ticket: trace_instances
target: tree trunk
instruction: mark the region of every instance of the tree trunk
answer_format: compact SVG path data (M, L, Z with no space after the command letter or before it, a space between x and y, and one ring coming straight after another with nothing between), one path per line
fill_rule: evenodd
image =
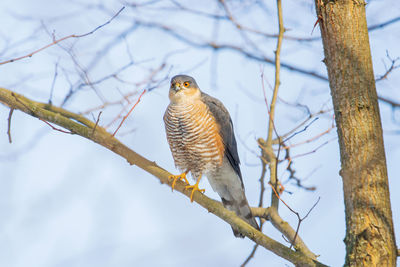
M369 44L368 30L366 25L365 4L364 0L315 0L317 13L323 42L325 57L324 61L327 66L339 141L341 157L341 174L343 182L346 219L346 236L344 241L346 245L346 259L345 266L396 266L396 249L389 193L385 154L384 150L382 129Z

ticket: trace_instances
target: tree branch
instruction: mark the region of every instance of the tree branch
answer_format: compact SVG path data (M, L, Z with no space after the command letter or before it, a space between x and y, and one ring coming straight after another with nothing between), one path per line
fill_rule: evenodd
M276 135L279 136L276 131L274 123L275 115L275 110L278 93L279 88L280 84L280 73L281 63L280 56L282 44L283 36L285 31L283 22L283 18L281 0L277 0L277 13L279 29L279 36L277 42L275 53L275 80L272 98L271 101L269 113L269 120L267 137L265 149L269 150L271 154L273 154L273 150L272 146L273 142L273 132L275 131ZM277 158L275 155L271 158L270 167L270 183L275 190L278 186L277 171L278 160L279 154L279 150ZM271 191L271 207L277 210L278 209L279 199Z
M391 19L383 23L378 24L370 26L369 28L368 26L368 31L372 31L377 29L382 28L397 22L400 21L400 17L396 17L396 18Z
M302 239L297 235L295 230L290 226L288 222L284 221L276 210L270 207L268 208L252 207L252 212L253 216L260 217L265 219L271 221L272 225L280 232L290 241L294 241L294 248L299 251L301 251L305 254L312 258L316 258L318 256L310 251Z
M158 178L162 184L172 185L168 178L172 174L159 166L154 162L148 160L135 152L120 142L104 129L97 124L79 115L58 107L43 103L33 101L21 95L0 87L0 102L12 109L16 109L35 117L58 125L74 133L105 147L124 158L132 165L135 165ZM270 238L252 227L240 218L233 212L225 209L221 203L209 198L203 194L195 192L193 200L209 211L233 226L250 239L279 256L291 262L297 266L325 266L302 253L302 252L292 250L280 243ZM178 181L173 189L189 197L191 192L185 189L185 183Z
M12 143L11 130L11 123L12 115L14 110L15 109L11 108L9 113L7 127L7 133L9 141L9 143Z
M65 36L59 39L55 39L53 36L53 42L42 47L26 55L15 58L1 62L0 61L0 65L4 65L5 64L10 63L27 58L29 58L38 53L46 49L63 41L67 39L74 38L78 38L85 37L92 34L101 28L105 26L110 23L113 19L119 15L125 7L122 7L117 13L106 22L101 25L98 26L94 29L89 32L82 34L78 35L74 34L67 36Z
M275 65L275 61L271 58L264 55L258 55L247 50L242 47L230 44L216 43L212 41L193 41L200 38L198 38L186 32L180 33L175 29L166 25L150 22L135 19L134 21L137 25L149 28L157 29L165 32L176 39L189 45L198 48L202 49L223 50L232 51L242 55L252 60L258 61L264 63ZM287 63L282 62L281 67L292 71L312 77L316 79L324 81L328 81L328 78L322 74L309 70Z
M396 102L390 99L380 96L379 99L380 100L391 106L392 108L396 108L400 107L400 102Z
M144 90L143 91L139 97L137 101L132 107L126 115L127 116L124 116L121 122L117 128L112 135L114 137L115 135L118 131L126 119L131 113L140 101L142 96L143 96L146 91L146 89Z

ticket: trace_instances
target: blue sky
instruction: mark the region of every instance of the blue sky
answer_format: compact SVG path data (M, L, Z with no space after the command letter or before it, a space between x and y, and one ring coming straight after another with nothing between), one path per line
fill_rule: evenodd
M0 170L0 266L7 266L220 266L239 266L253 247L252 241L234 238L228 225L185 197L160 184L158 180L109 151L83 138L54 131L41 121L16 111L12 119L12 144L8 144L7 129L8 109L0 105ZM202 90L221 100L231 113L235 129L247 197L251 205L258 204L260 167L256 139L267 135L267 114L260 75L264 73L267 98L272 98L268 83L273 84L274 71L273 66L250 60L233 51L223 51L217 54L208 49L195 48L161 31L146 27L133 28L103 55L98 53L120 33L131 28L134 19L168 25L197 43L213 40L223 43L237 44L252 49L227 22L216 25L208 19L174 10L172 2L162 1L154 7L128 8L111 23L95 33L79 40L71 39L25 60L1 66L0 85L38 101L48 102L57 65L58 74L54 87L52 103L60 106L73 83L84 80L80 67L87 68L96 58L96 63L87 73L92 82L115 72L133 59L134 64L119 74L117 79L108 79L94 87L109 101L120 100L121 93L138 92L130 100L135 101L142 90L157 83L148 82L149 75L165 63L164 67L153 77L157 80L183 73L193 76ZM292 208L304 215L320 196L320 202L301 226L299 234L322 263L337 267L344 263L345 248L343 241L345 233L344 210L338 146L334 130L317 141L292 148L292 156L307 153L324 143L330 141L316 152L294 160L294 167L306 185L318 187L315 192L304 191L289 181L284 185L292 194L284 193L282 197ZM26 54L52 41L51 33L58 37L87 32L108 20L124 3L118 2L106 6L106 10L99 10L97 1L52 1L2 0L0 4L0 61ZM168 78L145 95L121 129L118 138L132 149L173 173L177 173L166 140L162 117L168 102ZM329 84L282 68L280 95L275 123L279 134L287 132L307 116L302 109L286 105L283 101L307 105L314 112L331 107ZM399 182L398 176L400 151L399 125L393 122L392 117L400 121L398 112L381 103L381 108L396 238L400 241ZM281 61L326 75L321 41L299 42L284 40ZM315 19L312 1L290 1L283 4L285 25L288 35L300 37L319 37L319 28L310 35ZM370 33L370 40L376 77L385 72L386 50L393 58L400 57L398 42L399 23ZM266 4L265 9L259 8L232 6L232 10L245 24L270 33L277 32L274 4ZM367 7L368 24L373 25L398 16L400 9L398 1L370 1ZM84 112L103 103L90 85L79 90L64 106L73 112ZM400 72L394 71L387 79L376 84L380 95L399 101ZM329 128L332 121L332 112L319 117L307 130L292 140L293 144L307 140ZM289 263L261 247L249 266L284 266ZM266 56L272 57L277 40L251 36L251 39ZM213 13L217 8L214 2L181 1L189 7ZM104 110L99 123L103 126L108 125L122 109L117 105ZM281 205L280 215L295 228L297 217ZM267 223L263 233L285 244L280 233ZM219 199L204 178L201 184L209 197ZM285 182L288 176L282 163L278 173ZM72 48L75 62L63 48ZM265 204L269 204L271 190L267 190ZM109 128L110 133L118 126L115 122ZM87 117L97 117L98 109Z

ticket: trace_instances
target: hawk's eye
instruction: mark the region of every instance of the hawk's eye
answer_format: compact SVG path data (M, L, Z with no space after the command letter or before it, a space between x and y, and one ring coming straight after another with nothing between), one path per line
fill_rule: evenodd
M183 83L184 87L189 87L190 83L189 82L185 82Z

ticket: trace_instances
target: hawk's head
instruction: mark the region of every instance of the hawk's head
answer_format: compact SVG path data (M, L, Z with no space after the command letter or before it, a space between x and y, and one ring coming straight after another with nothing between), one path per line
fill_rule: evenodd
M174 76L171 80L171 84L169 93L169 97L171 101L176 103L179 102L192 101L195 99L199 99L201 95L200 89L199 88L195 80L191 77L187 75L176 75L178 76Z

